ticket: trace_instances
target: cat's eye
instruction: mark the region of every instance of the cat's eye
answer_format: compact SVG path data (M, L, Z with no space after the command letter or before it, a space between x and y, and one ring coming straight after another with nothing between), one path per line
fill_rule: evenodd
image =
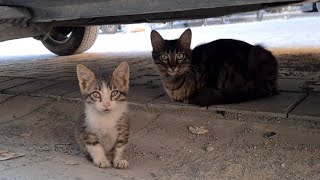
M180 60L184 59L185 55L182 53L178 53L176 56L177 61L178 60Z
M170 57L166 54L164 53L160 55L160 59L163 60L168 60L169 58Z
M118 90L113 90L111 93L112 98L113 97L115 96L120 92Z
M93 92L92 95L94 98L99 98L100 96L101 95L97 92Z

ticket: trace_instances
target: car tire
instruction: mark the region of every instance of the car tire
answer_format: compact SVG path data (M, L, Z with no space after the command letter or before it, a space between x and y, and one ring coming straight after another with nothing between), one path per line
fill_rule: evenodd
M101 29L104 34L113 34L117 32L118 26L119 25L103 25L102 24Z
M52 28L52 29L47 37L42 39L41 41L44 46L50 51L55 54L62 56L78 54L82 53L88 50L95 42L97 38L99 30L99 26L88 26L84 27L56 27Z
M257 10L256 17L257 21L262 21L263 20L264 10L259 10L258 12Z

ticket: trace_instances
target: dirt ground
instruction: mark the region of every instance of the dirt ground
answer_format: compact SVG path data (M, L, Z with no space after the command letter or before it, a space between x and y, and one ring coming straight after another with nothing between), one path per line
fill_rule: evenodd
M79 151L73 139L73 128L82 109L82 103L50 100L39 109L20 118L1 123L0 130L0 148L14 152L25 153L23 157L0 162L0 175L1 179L106 179L214 179L320 179L320 123L286 119L246 116L226 114L222 115L204 114L193 112L175 112L147 111L131 106L130 120L132 127L129 146L130 166L129 170L99 169L88 162ZM193 134L188 130L189 126L198 127L203 126L208 132L204 134ZM269 138L264 137L265 133L275 132L275 135Z

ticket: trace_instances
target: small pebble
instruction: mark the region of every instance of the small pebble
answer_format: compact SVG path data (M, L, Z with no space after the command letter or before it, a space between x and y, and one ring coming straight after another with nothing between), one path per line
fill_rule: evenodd
M282 162L281 167L283 167L284 169L285 165L284 162L283 164Z
M79 163L78 162L70 161L65 161L64 164L67 165L78 165Z
M206 152L210 152L214 150L214 147L208 146L206 150L208 151Z
M199 135L203 135L207 133L209 131L203 127L205 126L196 127L194 126L189 126L188 129L190 133Z

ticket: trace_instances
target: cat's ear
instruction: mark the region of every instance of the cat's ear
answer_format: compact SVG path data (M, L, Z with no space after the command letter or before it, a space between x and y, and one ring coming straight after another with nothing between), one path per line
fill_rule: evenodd
M183 49L190 49L191 44L192 34L191 29L188 28L188 29L184 31L182 35L180 36L179 41L179 42Z
M127 62L121 62L114 71L112 77L114 82L116 86L118 86L117 88L121 89L127 92L128 92L129 88L129 76L130 72L129 65Z
M161 35L157 32L157 31L153 30L151 32L151 43L154 51L161 51L163 49L164 43L165 42Z
M81 64L78 64L77 67L77 75L81 92L84 93L88 93L89 89L92 84L92 83L96 82L96 79L94 73L89 69L85 66Z

